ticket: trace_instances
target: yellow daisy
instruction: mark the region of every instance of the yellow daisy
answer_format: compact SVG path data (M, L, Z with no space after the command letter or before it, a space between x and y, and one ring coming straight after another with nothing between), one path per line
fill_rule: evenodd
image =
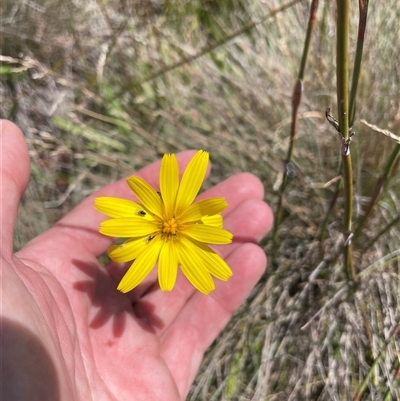
M233 235L228 231L223 229L223 219L220 213L229 205L224 198L217 197L194 202L204 180L209 158L208 152L199 150L189 163L180 182L178 162L175 154L167 154L162 158L160 173L160 194L140 177L134 176L127 179L127 183L140 202L111 197L99 197L95 199L95 209L112 218L101 223L99 231L106 236L129 238L123 244L110 247L108 253L112 260L122 263L134 260L118 286L118 290L125 293L133 289L144 280L158 262L158 279L160 287L163 291L172 291L176 281L178 265L193 286L206 295L216 288L212 276L225 281L232 275L232 271L223 259L206 244L228 244L232 242Z

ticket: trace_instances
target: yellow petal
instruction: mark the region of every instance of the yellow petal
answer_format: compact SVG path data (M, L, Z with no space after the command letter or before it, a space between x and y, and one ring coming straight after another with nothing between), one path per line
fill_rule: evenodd
M160 252L162 246L164 242L158 235L150 242L142 254L135 260L126 273L120 282L117 288L121 292L125 293L131 290L141 283L150 272L157 262Z
M145 249L148 243L148 237L143 238L126 240L123 244L119 245L111 246L108 250L108 254L110 258L114 261L121 263L131 261L137 258Z
M145 181L139 177L133 176L129 178L128 177L127 182L131 189L139 199L146 208L152 213L157 216L162 217L163 206L162 201L158 193Z
M204 261L204 264L207 268L210 273L217 278L224 281L228 280L233 274L229 266L222 257L221 257L207 245L203 243L201 243L194 241L192 247L197 246L196 247L200 248L202 257Z
M219 228L223 228L223 219L221 215L219 214L215 214L217 215L209 216L205 216L201 218L201 221L203 224Z
M159 230L159 223L155 221L151 221L140 217L128 217L124 218L112 219L104 221L100 225L99 232L105 235L115 237L139 237L149 235Z
M213 244L228 244L232 242L233 234L226 230L219 228L202 224L192 224L190 225L184 225L181 230L182 234L183 234L201 242Z
M207 265L208 268L210 273L217 278L221 280L226 281L233 275L233 273L229 266L224 260L224 259L217 254L215 253L206 253L207 257L208 260L209 258L209 262Z
M173 154L165 154L162 159L160 173L160 189L166 212L168 218L172 217L174 213L174 209L176 197L179 185L179 168L176 156Z
M191 241L181 238L181 240L176 242L176 250L178 254L178 260L184 274L194 287L204 294L208 294L215 289L215 284L208 270L204 265L199 250L193 249L186 245Z
M200 150L194 156L189 163L183 175L178 191L176 202L176 215L180 215L194 200L198 193L204 180L208 164L209 156L208 152Z
M166 291L171 291L175 284L177 276L178 264L177 254L175 250L175 241L170 240L165 242L160 253L158 269L158 279L161 290Z
M182 214L178 217L181 222L185 222L194 221L200 220L203 216L208 215L214 215L218 214L224 210L228 205L224 197L220 197L213 198L201 200L190 205L187 209L183 210Z
M112 197L96 197L95 200L95 209L106 215L110 217L116 218L123 217L142 216L141 211L143 211L143 206L133 201L125 199Z

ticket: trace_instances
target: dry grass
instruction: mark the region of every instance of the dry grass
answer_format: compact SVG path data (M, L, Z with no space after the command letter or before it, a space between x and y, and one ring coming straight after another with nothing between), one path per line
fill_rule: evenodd
M252 171L264 181L267 202L275 206L280 182L285 171L283 163L288 145L292 87L298 71L308 15L308 2L302 2L191 61L171 70L169 66L192 57L283 4L283 0L253 1L248 0L172 2L126 1L119 2L54 0L42 4L18 0L4 2L2 13L1 115L17 122L27 136L32 160L32 178L22 206L15 241L16 249L50 225L92 191L151 162L164 153L189 148L210 150L214 168L209 186L238 171ZM400 343L398 335L400 311L400 227L396 224L365 249L367 242L400 214L400 179L397 166L354 248L356 269L362 274L358 291L348 285L341 258L342 194L329 217L328 234L322 243L317 239L335 185L324 185L337 176L339 153L337 138L323 117L327 106L335 112L335 11L332 2L322 1L305 76L301 115L293 160L294 178L289 182L284 200L285 216L279 232L280 243L261 282L208 352L188 400L349 400L363 389L362 400L400 400ZM400 66L398 9L394 0L384 5L371 1L357 107L356 136L352 148L355 182L355 223L361 218L376 181L395 143L358 122L360 118L398 135L400 126L399 87ZM357 2L353 1L352 49L354 48L357 22ZM267 255L272 255L269 238L263 242Z

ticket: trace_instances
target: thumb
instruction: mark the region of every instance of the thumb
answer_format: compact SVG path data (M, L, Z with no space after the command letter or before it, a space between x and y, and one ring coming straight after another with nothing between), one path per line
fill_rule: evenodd
M22 195L25 190L28 183L30 171L30 161L27 146L23 135L21 131L16 125L9 121L5 120L0 120L0 246L1 253L5 258L10 260L12 256L12 251L13 233L20 200Z

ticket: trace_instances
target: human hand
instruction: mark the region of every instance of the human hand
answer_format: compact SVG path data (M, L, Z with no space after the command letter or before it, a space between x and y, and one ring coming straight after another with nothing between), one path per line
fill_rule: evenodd
M95 196L115 196L132 199L132 194L124 179L108 186L89 197L47 231L31 241L19 252L12 254L12 239L19 202L29 180L29 157L23 136L18 128L10 122L1 120L1 167L0 210L1 214L2 330L2 395L5 399L22 401L35 398L42 401L183 400L187 395L205 351L226 324L233 313L245 299L264 271L266 264L265 253L254 243L270 230L272 223L272 211L263 201L263 186L256 177L247 173L235 175L205 192L200 197L224 196L230 205L224 212L224 228L234 233L234 243L216 248L231 267L234 275L226 282L216 281L216 290L209 295L198 293L180 272L173 292L162 292L158 286L156 269L134 290L125 295L115 289L127 267L113 262L102 268L96 258L112 244L113 240L98 233L99 223L106 218L96 211L93 206ZM154 186L158 184L159 161L142 169L137 174ZM193 155L193 150L177 154L181 172Z

